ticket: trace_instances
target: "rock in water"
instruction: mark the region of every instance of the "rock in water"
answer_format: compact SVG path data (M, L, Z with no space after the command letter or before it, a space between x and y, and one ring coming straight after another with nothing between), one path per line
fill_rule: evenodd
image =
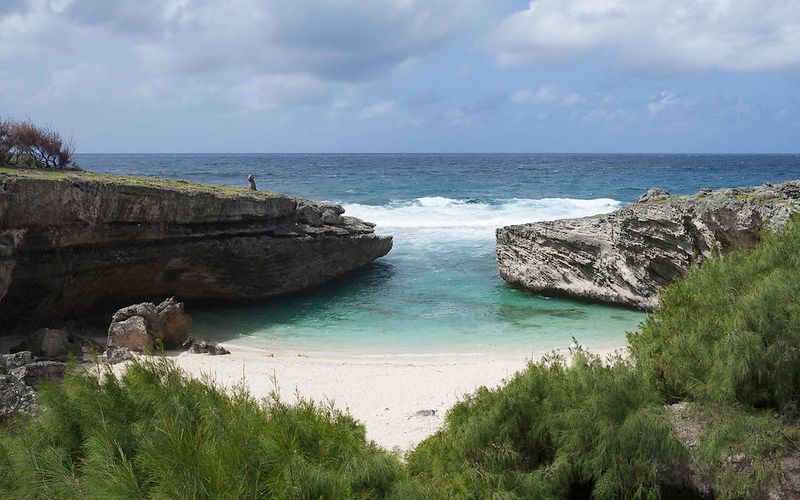
M124 348L139 352L160 346L167 348L174 348L180 346L187 338L192 322L188 314L184 310L184 304L176 301L174 297L170 297L160 304L144 303L132 305L118 310L112 317L112 321L109 327L107 344L109 347Z
M758 242L765 229L777 229L786 223L792 214L800 210L800 181L789 181L781 184L737 189L706 190L693 196L670 196L665 192L650 190L641 199L645 200L606 215L509 226L498 229L496 249L500 274L507 282L544 295L566 296L651 310L657 305L659 291L674 278L681 275L692 263L734 248L750 248Z
M386 254L392 247L392 237L375 235L372 225L343 215L341 206L310 201L275 193L201 185L186 182L82 173L19 171L0 173L0 335L28 334L40 327L56 324L66 315L79 316L101 301L140 296L177 295L185 299L262 300L319 286Z

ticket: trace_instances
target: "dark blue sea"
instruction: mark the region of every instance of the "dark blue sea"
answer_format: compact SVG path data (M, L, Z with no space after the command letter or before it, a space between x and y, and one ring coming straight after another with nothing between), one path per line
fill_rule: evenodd
M675 193L691 193L703 188L743 186L800 178L800 155L612 155L524 154L82 154L76 159L84 169L101 172L162 177L216 184L247 186L247 175L254 174L259 188L343 204L348 214L377 223L377 232L394 235L394 249L385 257L330 286L266 304L242 306L206 307L194 312L196 335L274 351L306 353L344 353L355 355L535 354L569 346L573 338L586 347L601 350L625 345L625 332L636 328L645 315L641 312L568 300L539 297L508 287L498 276L494 252L494 229L503 225L609 212L631 202L649 187L660 187Z

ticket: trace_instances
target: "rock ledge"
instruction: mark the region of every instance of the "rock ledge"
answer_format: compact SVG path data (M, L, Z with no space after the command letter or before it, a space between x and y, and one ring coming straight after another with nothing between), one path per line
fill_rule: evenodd
M500 274L509 283L543 295L566 296L650 310L657 305L659 291L670 281L681 274L693 263L737 247L749 248L756 244L765 230L781 228L800 207L800 181L789 181L781 184L745 188L706 190L692 196L674 196L662 190L651 189L636 203L606 215L509 226L496 230L496 250Z

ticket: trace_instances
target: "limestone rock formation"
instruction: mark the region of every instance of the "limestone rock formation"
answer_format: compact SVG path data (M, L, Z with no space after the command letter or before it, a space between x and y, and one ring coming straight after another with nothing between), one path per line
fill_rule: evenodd
M567 296L651 310L656 306L661 288L681 274L693 263L737 247L749 248L756 244L765 230L781 228L800 207L800 181L790 181L780 184L746 188L707 190L692 196L677 196L652 189L636 203L606 215L509 226L498 229L496 250L500 274L507 282L544 295Z
M49 361L34 360L33 354L28 350L12 354L0 355L0 422L18 413L33 413L36 407L32 385L47 380L60 381L63 377L66 367L64 363Z
M70 317L80 317L98 304L120 304L138 302L143 298L179 295L183 300L204 299L244 301L262 300L321 285L386 254L392 247L392 237L374 235L373 225L344 215L341 206L307 201L271 192L219 187L159 179L133 178L86 173L6 170L0 171L0 335L29 334L41 326L50 326Z
M113 316L108 332L107 346L111 348L126 348L130 350L140 352L160 346L167 348L174 348L181 345L188 337L192 319L184 312L184 304L176 301L174 297L170 297L158 305L150 303L144 303L128 306L117 311Z

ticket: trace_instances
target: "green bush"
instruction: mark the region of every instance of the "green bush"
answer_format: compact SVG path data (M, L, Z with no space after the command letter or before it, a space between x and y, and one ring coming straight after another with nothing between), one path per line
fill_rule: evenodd
M673 437L658 394L628 361L616 355L608 364L578 349L570 366L557 355L529 367L498 390L482 389L458 404L448 413L444 429L424 442L408 458L411 473L443 497L500 498L562 498L568 492L590 491L595 498L658 497L664 471L683 458L685 451Z
M403 483L404 473L397 458L367 442L363 426L332 408L318 406L304 400L289 406L275 398L261 405L239 388L230 396L212 386L184 377L170 362L163 360L153 363L134 363L120 379L105 376L100 383L96 374L70 375L62 386L46 386L38 393L44 410L34 418L13 424L0 438L0 497L27 498L290 498L376 498L390 495L395 484L407 490L414 485Z
M635 359L662 393L671 400L689 399L716 403L737 402L748 406L778 408L785 411L794 411L800 396L800 251L800 220L794 220L779 234L769 234L753 251L736 251L718 259L709 260L669 286L661 295L659 310L645 321L639 332L629 334L630 347Z

